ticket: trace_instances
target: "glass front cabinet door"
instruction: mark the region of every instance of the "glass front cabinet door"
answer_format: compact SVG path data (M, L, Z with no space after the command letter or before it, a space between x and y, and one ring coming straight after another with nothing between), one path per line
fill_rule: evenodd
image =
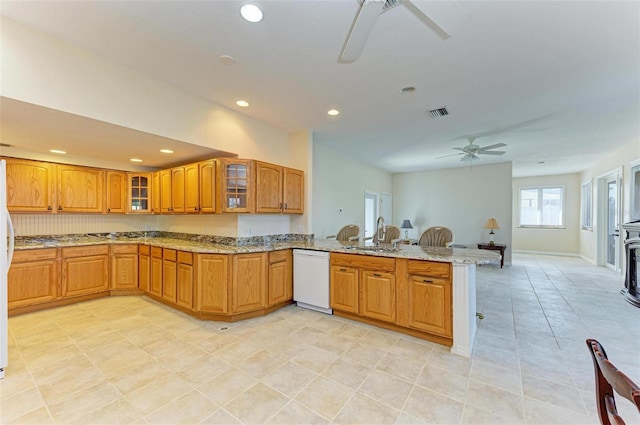
M151 173L128 173L129 181L129 200L128 205L130 213L151 213Z
M220 190L218 190L219 200L217 207L217 212L248 213L254 212L253 171L253 161L249 160L230 158L220 158L218 167L219 175L218 182L220 186Z

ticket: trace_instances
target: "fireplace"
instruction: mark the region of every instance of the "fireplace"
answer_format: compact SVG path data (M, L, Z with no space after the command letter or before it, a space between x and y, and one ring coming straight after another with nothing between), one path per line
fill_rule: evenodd
M626 232L625 247L626 263L625 286L622 292L625 296L626 300L636 307L640 307L640 291L638 288L638 270L640 267L640 220L627 223L621 225Z

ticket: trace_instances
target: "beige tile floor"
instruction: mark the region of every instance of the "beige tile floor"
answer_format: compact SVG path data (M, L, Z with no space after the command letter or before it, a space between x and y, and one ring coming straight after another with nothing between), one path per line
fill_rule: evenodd
M0 382L0 424L23 424L360 424L598 424L595 410L592 363L583 339L594 336L603 343L612 361L639 383L640 377L640 310L623 301L619 293L623 278L606 269L594 267L578 258L514 255L514 265L503 268L488 266L478 268L478 310L484 312L471 359L453 355L441 346L366 325L290 306L265 317L232 324L200 321L143 297L112 297L15 317L9 320L10 362L6 378ZM640 423L640 417L627 401L619 401L619 409L629 417L628 423Z

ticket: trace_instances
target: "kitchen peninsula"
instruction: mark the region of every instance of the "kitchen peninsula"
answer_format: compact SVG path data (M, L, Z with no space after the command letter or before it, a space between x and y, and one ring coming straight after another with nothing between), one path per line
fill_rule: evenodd
M9 273L9 308L12 315L104 296L143 294L201 319L235 321L263 315L289 304L293 298L291 280L292 272L291 249L298 248L330 252L332 266L351 274L354 280L347 280L353 297L348 308L334 307L334 314L450 346L453 353L470 356L476 329L475 265L499 262L500 257L496 252L472 249L402 246L396 249L374 250L362 245L314 239L304 235L282 235L239 239L157 232L146 236L141 233L23 237L16 241L16 257ZM331 281L331 291L342 291L336 287L346 281ZM385 315L378 313L382 305Z

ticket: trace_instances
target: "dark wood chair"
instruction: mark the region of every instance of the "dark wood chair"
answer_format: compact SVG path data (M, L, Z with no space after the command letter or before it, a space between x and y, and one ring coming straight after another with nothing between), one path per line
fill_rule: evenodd
M610 362L602 345L596 339L587 339L586 343L593 359L595 372L596 394L598 411L600 420L603 425L624 425L625 423L618 414L614 397L614 390L621 396L631 401L636 407L640 414L640 388Z

